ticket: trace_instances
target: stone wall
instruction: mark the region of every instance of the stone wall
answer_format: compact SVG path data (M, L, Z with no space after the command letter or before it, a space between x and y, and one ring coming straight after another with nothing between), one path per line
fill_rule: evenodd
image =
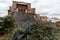
M13 2L12 7L11 5L8 11L8 15L12 15L15 19L17 25L24 22L31 21L29 22L41 21L45 21L43 22L47 21L47 17L42 17L35 13L35 8L31 8L31 3L20 2L14 1Z

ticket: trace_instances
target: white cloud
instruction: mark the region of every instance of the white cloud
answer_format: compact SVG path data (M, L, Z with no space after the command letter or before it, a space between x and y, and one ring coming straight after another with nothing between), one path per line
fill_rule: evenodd
M32 3L36 1L34 0L12 0L15 1L22 1Z
M44 15L50 17L54 16L59 17L60 17L59 14L60 16L60 0L14 0L17 1L21 1L28 2L32 4L32 7L35 7L37 12L41 14L42 15ZM0 11L3 10L3 11L9 8L8 7L10 4L11 6L12 1L11 3L11 0L0 0Z
M10 1L12 0L0 0L0 16L4 16L7 15L7 11L9 7L9 4L10 6L12 2Z
M45 13L45 15L50 17L53 16L54 13L54 16L59 17L58 15L60 15L60 0L37 0L37 2L32 6L35 7L37 10L37 12L44 15L44 11Z
M6 11L0 11L0 16L2 17L6 15L7 15L8 12Z

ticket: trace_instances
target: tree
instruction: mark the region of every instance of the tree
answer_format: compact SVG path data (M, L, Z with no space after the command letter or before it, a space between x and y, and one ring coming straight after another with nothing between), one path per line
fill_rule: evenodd
M29 40L60 40L60 29L59 29L56 27L50 24L44 23L43 22L41 23L37 22L39 23L33 23L31 26L31 34L28 39ZM47 25L47 26L46 27L46 25Z
M13 17L11 16L5 16L2 21L2 25L0 29L1 34L3 34L11 31L14 27L14 23L15 21Z

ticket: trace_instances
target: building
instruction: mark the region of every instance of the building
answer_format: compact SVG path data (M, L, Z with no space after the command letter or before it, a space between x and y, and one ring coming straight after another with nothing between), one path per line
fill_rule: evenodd
M34 17L35 19L41 22L47 22L48 21L48 17L46 16L40 16L39 14L35 14Z
M49 20L51 20L51 22L55 23L59 21L60 21L60 19L56 17L53 17Z
M20 2L14 1L13 2L12 6L10 6L8 11L8 15L12 15L15 19L17 25L18 25L25 22L29 21L32 22L36 21L33 15L35 14L35 8L31 8L31 3Z
M34 15L35 11L35 8L31 8L31 4L29 3L21 2L13 1L12 7L11 5L8 11L8 15L13 15L15 13L13 12L17 12L28 13L33 13Z
M12 6L10 6L8 11L8 15L12 15L15 19L17 25L20 25L18 24L23 23L28 21L32 22L39 21L45 21L43 22L47 21L47 17L43 17L38 14L35 13L35 8L31 8L31 3L20 2L14 1L13 2Z
M47 22L48 18L47 16L40 16L40 21L45 22Z

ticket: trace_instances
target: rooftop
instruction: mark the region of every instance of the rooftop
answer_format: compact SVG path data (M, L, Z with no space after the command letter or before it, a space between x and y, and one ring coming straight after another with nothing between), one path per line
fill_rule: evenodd
M26 4L30 4L32 3L28 3L20 1L21 2L17 1L13 1L13 3L21 4L28 5Z

